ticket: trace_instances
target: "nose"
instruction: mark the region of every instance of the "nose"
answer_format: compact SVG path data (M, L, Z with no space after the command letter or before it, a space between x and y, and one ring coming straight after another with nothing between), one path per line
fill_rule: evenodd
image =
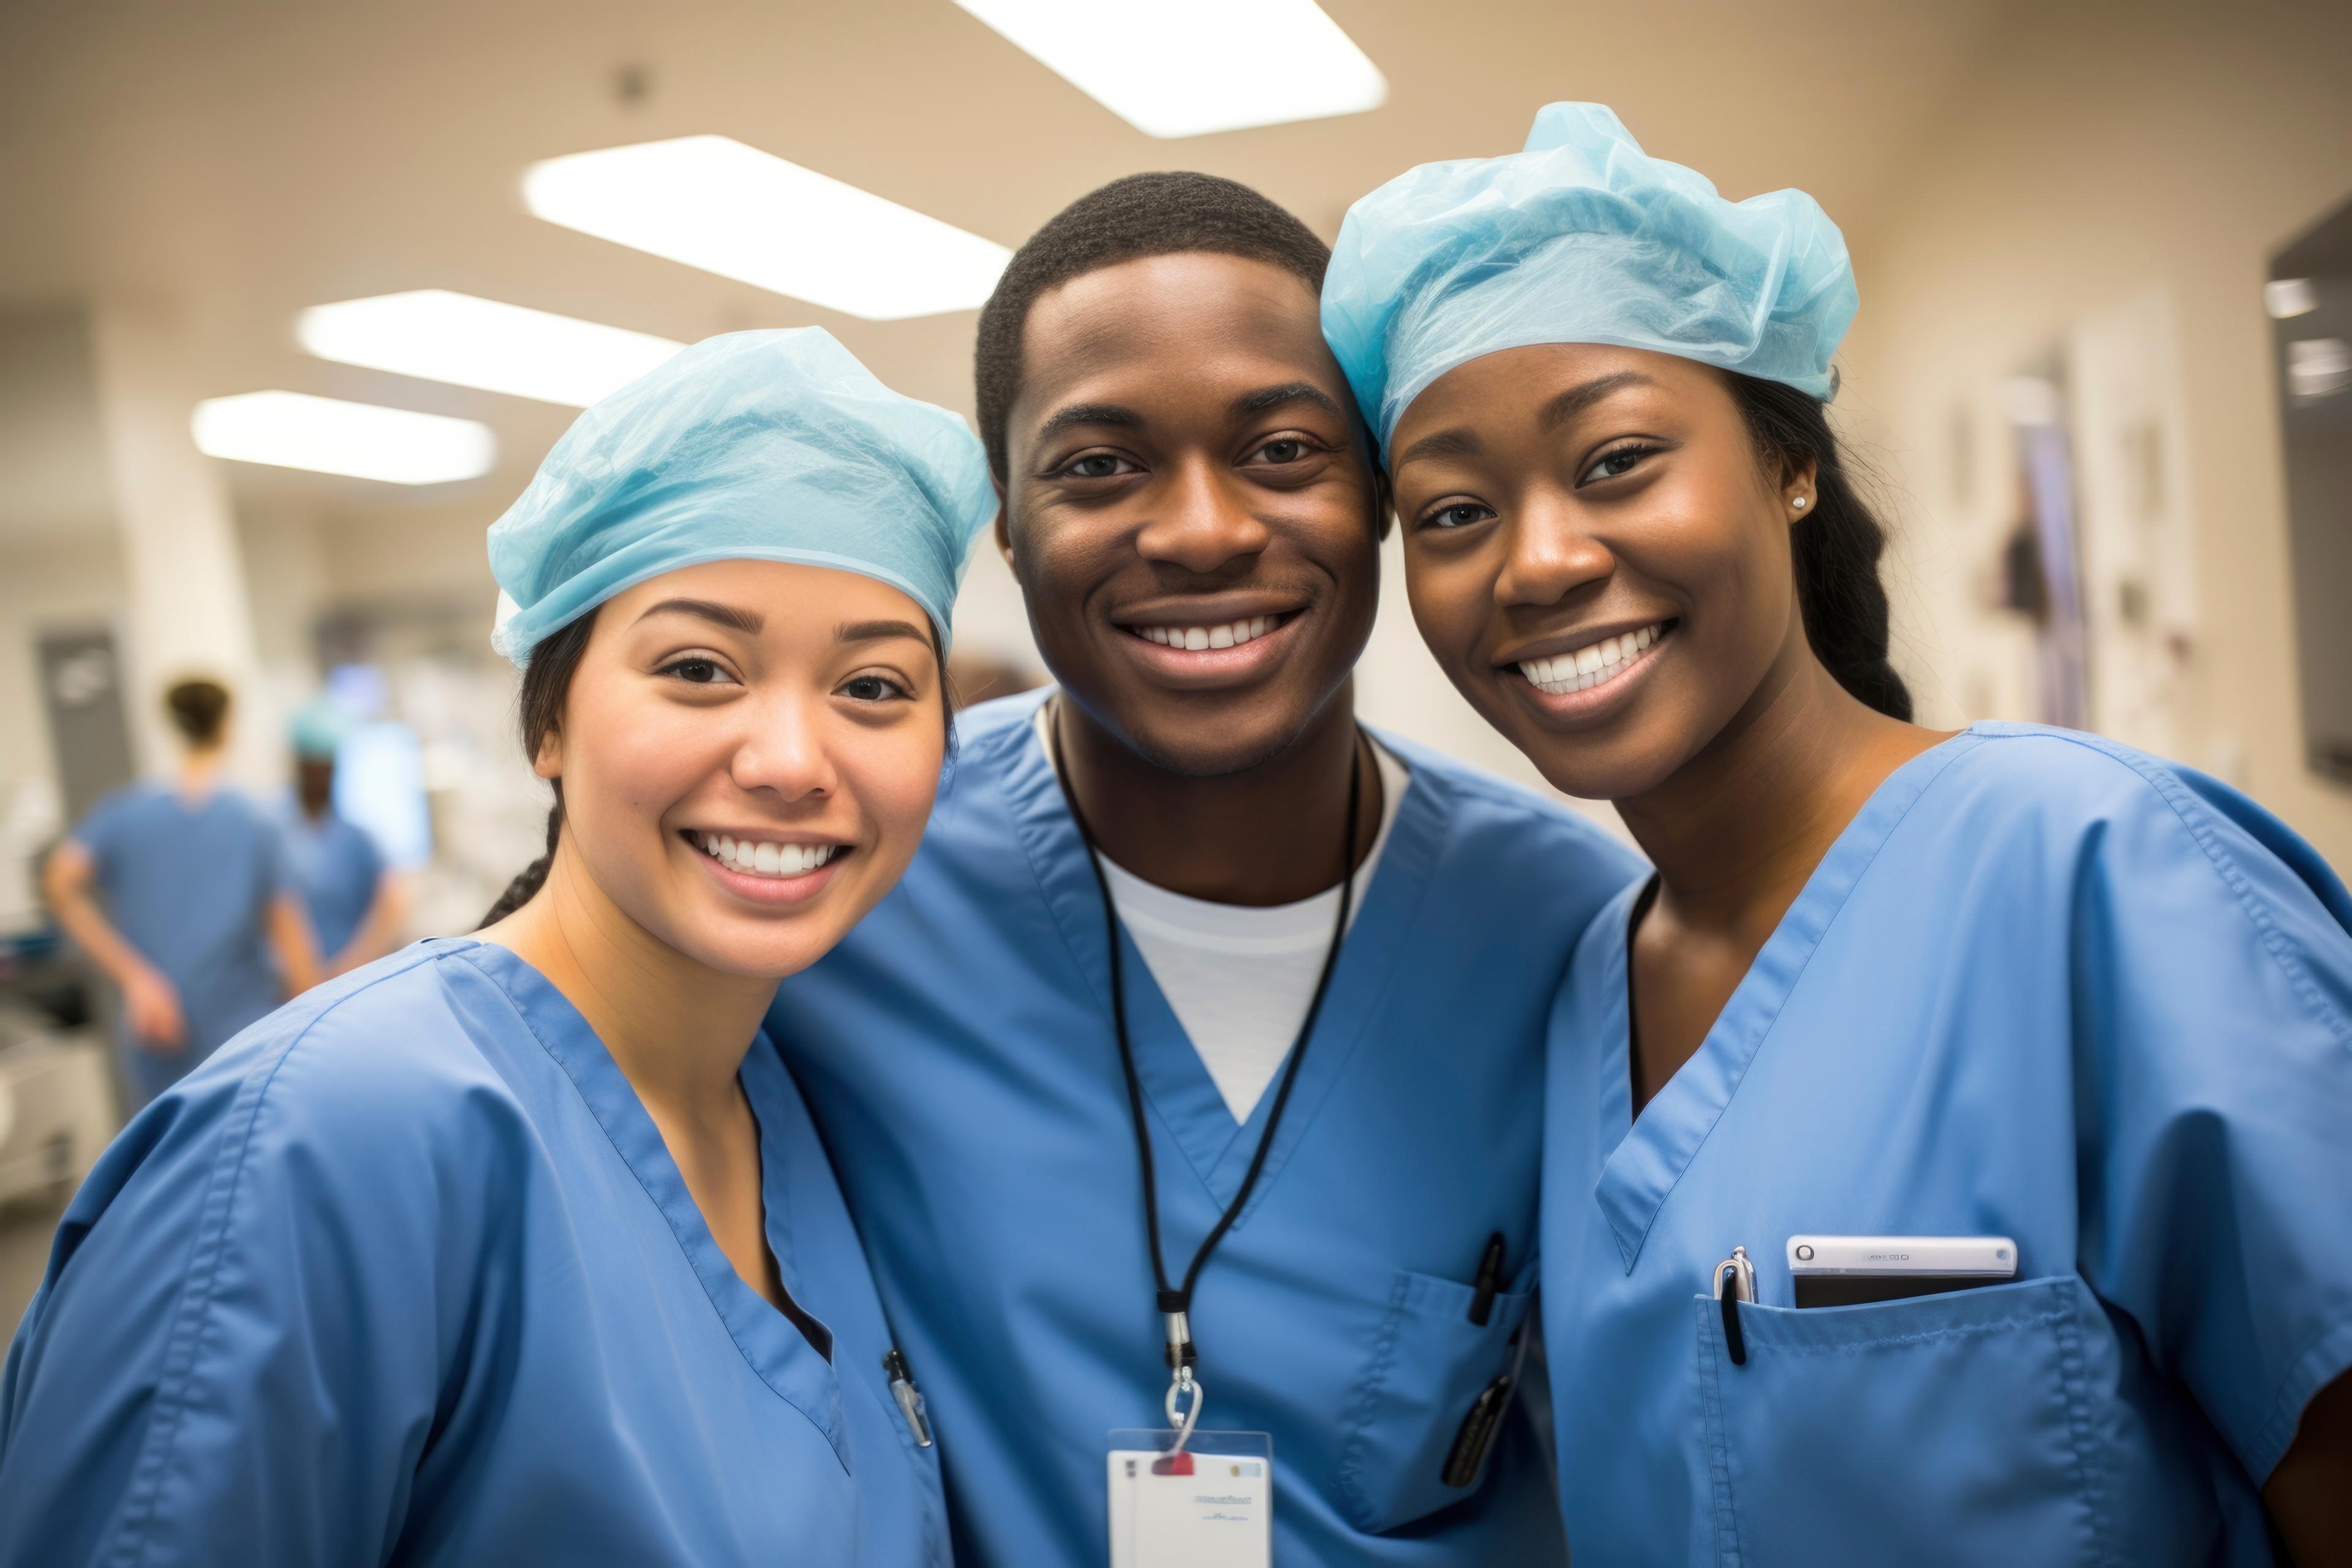
M766 795L785 804L821 802L838 789L838 777L832 755L827 722L829 709L822 693L783 689L766 701L741 705L746 726L739 736L729 765L731 782L747 792Z
M1137 548L1147 560L1177 565L1195 574L1209 574L1238 559L1261 553L1269 542L1269 530L1249 509L1224 475L1222 466L1205 458L1181 462L1168 477L1153 515L1137 536Z
M1493 596L1500 607L1555 605L1579 589L1605 581L1614 571L1614 554L1585 527L1578 507L1566 498L1538 494L1528 497L1507 521L1505 561L1496 581Z

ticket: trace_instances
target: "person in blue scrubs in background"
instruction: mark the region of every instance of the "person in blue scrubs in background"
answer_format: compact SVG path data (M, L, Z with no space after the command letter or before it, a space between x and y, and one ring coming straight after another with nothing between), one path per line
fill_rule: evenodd
M341 974L383 955L396 946L405 902L400 879L368 832L338 813L334 802L338 747L346 724L332 704L322 700L298 711L290 730L296 769L295 790L281 821L289 875L302 900L327 975Z
M735 333L694 346L583 415L489 537L504 598L498 647L520 665L526 751L557 792L547 855L520 877L475 939L428 941L325 985L248 1032L128 1128L77 1194L0 1383L0 1565L19 1568L104 1561L179 1564L944 1564L950 1559L936 1457L814 1129L760 1023L778 978L817 958L893 884L921 836L948 739L941 663L965 549L992 508L983 454L958 416L889 393L822 330Z
M1016 253L980 320L979 417L1003 502L996 531L1059 691L1007 699L962 714L958 760L906 881L830 957L780 987L769 1026L809 1097L941 1436L959 1557L970 1564L1092 1563L1107 1556L1107 1434L1164 1423L1171 1329L1192 1342L1182 1395L1204 1427L1272 1435L1274 1560L1288 1564L1559 1563L1561 1536L1544 1458L1517 1414L1483 1447L1471 1413L1519 1363L1534 1277L1543 1029L1575 935L1637 868L1632 857L1571 813L1356 722L1349 675L1373 624L1385 504L1346 384L1317 330L1324 246L1293 217L1247 188L1200 174L1152 174L1105 186L1051 220Z
M229 737L232 696L221 683L200 678L177 681L166 691L164 707L184 747L176 777L168 784L131 784L100 801L51 855L44 869L43 889L57 920L120 988L122 1002L116 1045L127 1111L134 1113L243 1029L319 979L316 953L275 828L263 810L220 781Z
M1325 296L1326 330L1383 437L1419 627L1460 691L1567 793L1612 800L1657 869L1603 910L1579 950L1553 1025L1541 1253L1563 1502L1578 1560L1614 1563L2176 1563L2352 1562L2352 898L2311 847L2247 797L2211 779L2092 735L2007 722L1926 731L1888 660L1888 604L1875 568L1885 536L1847 476L1823 408L1856 294L1842 237L1810 197L1788 190L1732 205L1691 170L1648 158L1604 107L1552 104L1519 155L1416 168L1358 204L1343 227ZM1794 1237L2012 1237L2016 1275L1999 1285L1837 1307L1795 1307ZM1715 1299L1717 1267L1745 1247L1753 1304Z

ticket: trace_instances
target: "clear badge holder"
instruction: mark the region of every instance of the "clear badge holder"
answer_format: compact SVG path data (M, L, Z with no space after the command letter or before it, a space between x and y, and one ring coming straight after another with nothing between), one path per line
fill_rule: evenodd
M1109 1568L1270 1568L1273 1466L1271 1436L1265 1433L1199 1430L1195 1426L1205 1398L1186 1365L1169 1392L1169 1427L1113 1430L1108 1435Z
M1193 1430L1187 1438L1168 1428L1113 1430L1108 1440L1109 1562L1112 1568L1270 1568L1273 1465L1269 1434Z

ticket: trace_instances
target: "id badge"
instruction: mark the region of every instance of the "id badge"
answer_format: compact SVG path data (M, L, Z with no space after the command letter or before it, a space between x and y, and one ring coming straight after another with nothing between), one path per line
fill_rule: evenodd
M1114 1430L1109 1434L1108 1468L1110 1568L1270 1568L1273 1472L1269 1434L1193 1430L1177 1450L1178 1431L1159 1428Z

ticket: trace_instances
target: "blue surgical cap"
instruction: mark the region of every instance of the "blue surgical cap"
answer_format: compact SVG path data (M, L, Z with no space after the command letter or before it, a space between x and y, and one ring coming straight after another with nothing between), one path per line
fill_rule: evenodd
M306 760L332 761L336 756L343 736L350 726L349 716L330 699L321 696L299 708L289 721L289 740L297 757Z
M1827 401L1837 384L1830 362L1859 303L1843 237L1812 197L1791 188L1730 203L1695 170L1647 156L1608 107L1563 101L1541 109L1521 153L1421 165L1371 192L1348 212L1327 275L1320 305L1324 332L1385 448L1406 406L1435 380L1462 363L1506 349L1549 343L1601 343L1661 352L1791 385Z
M488 531L489 563L502 592L493 647L520 667L541 639L627 588L674 569L726 559L794 562L865 574L903 591L929 614L943 651L971 541L997 508L982 447L957 414L892 393L824 330L807 329L736 332L702 341L584 412L551 451L525 492Z

